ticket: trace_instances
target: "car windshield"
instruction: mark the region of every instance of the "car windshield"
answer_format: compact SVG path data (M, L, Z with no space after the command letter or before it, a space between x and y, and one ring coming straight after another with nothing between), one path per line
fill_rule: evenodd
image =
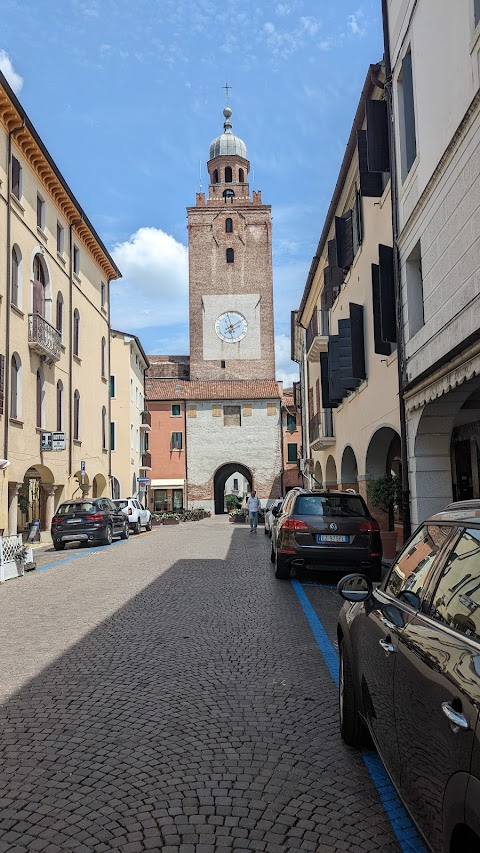
M302 515L362 517L368 517L365 505L360 497L347 495L331 495L327 496L317 495L300 495L297 499L296 505L294 511L295 515Z
M126 500L116 499L114 502L118 508L119 507L121 509L128 507L128 501Z
M87 502L71 502L63 504L59 507L57 511L57 515L66 515L76 513L88 513L93 511L96 509L93 503Z

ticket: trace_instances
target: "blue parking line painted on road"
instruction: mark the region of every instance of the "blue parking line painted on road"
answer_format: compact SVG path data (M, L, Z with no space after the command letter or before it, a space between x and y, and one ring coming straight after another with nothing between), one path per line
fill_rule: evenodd
M378 793L381 801L403 853L426 853L426 849L416 829L398 796L378 755L370 750L362 750L362 758ZM292 585L323 657L337 688L339 683L339 668L338 655L304 590L302 584L297 580L292 580Z
M104 550L104 546L96 547L97 548L89 549L84 551L54 562L40 566L35 569L36 572L40 571L60 565L103 550ZM110 543L113 545L118 545L125 544L125 542L130 540L122 540Z

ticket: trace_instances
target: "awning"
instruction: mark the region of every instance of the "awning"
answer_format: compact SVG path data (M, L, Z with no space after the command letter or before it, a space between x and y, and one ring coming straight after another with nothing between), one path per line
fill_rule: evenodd
M176 488L183 487L185 483L185 479L152 479L150 483L150 488Z
M471 358L457 365L452 368L451 365L445 365L443 374L420 383L420 388L413 387L410 391L405 394L405 402L406 410L410 412L435 400L453 390L476 376L480 375L480 354L476 354Z

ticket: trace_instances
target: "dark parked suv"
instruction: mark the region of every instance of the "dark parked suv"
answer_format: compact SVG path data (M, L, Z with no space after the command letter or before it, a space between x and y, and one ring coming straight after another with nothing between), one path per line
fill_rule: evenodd
M376 590L364 575L350 575L339 581L338 590L346 601L339 615L338 632L340 659L340 726L343 739L352 746L359 746L371 736L398 792L433 853L479 853L480 841L480 500L454 504L422 524L401 552L385 579Z
M92 542L100 540L105 545L111 544L113 537L117 536L126 540L129 536L129 524L128 519L122 511L109 499L104 497L91 500L71 500L63 503L58 507L55 515L52 520L51 534L55 550L63 550L67 542L78 541Z
M346 572L354 568L362 571L373 580L380 580L382 551L379 526L377 522L371 515L363 498L354 492L332 491L309 491L295 488L288 493L276 517L272 532L271 560L275 563L275 576L280 579L289 579L293 570L303 568Z

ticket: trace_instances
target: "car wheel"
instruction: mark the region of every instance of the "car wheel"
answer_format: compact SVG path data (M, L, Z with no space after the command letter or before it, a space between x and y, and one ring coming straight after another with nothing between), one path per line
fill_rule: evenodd
M137 521L134 528L134 533L137 535L141 533L141 525L140 520L137 520Z
M59 541L55 542L54 541L54 546L55 550L60 551L65 549L65 542Z
M129 524L127 520L124 524L124 527L120 537L123 540L127 540L129 537L130 530L129 529Z
M111 525L107 525L104 537L102 539L102 544L105 545L110 545L112 544L113 536L112 529Z
M270 559L273 564L275 561L275 553L273 548L273 544L272 543L271 550Z
M148 532L152 530L152 523L151 516L146 526L146 531Z
M369 743L369 737L366 728L359 715L357 707L352 673L351 669L350 660L346 651L344 642L342 640L339 650L339 705L340 731L342 739L350 746L358 748Z
M280 556L279 558L278 551L275 556L275 578L283 580L290 580L290 567Z

